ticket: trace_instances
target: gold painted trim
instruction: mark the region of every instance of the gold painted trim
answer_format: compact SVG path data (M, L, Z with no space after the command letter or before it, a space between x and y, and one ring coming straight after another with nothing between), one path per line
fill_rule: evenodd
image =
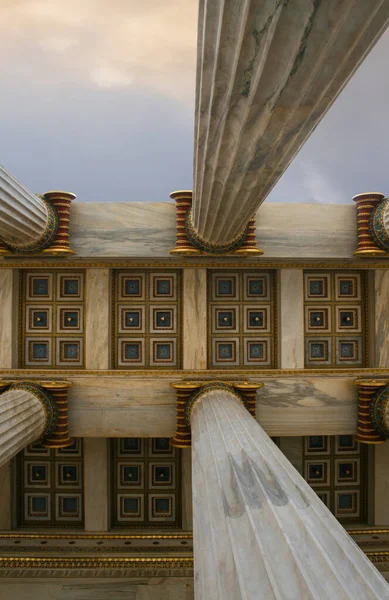
M102 539L109 540L168 540L193 539L193 533L177 534L99 534L58 534L42 533L38 534L22 533L0 533L0 539L35 539L39 540L60 539L67 539L74 540L83 539L98 540Z
M373 563L388 562L389 562L389 551L383 551L379 552L364 552L367 558L369 558Z
M347 529L347 532L351 535L370 535L385 534L389 534L389 529L387 528L378 528L376 529Z
M287 268L310 269L353 270L389 269L389 256L387 261L373 262L362 262L350 257L349 262L324 261L296 262L285 262L286 259L269 261L258 260L254 262L243 261L238 257L234 260L225 260L221 257L217 261L213 258L181 259L181 260L165 258L160 261L140 258L132 259L131 258L113 261L101 259L98 263L94 259L82 258L76 261L67 262L54 259L50 261L45 256L45 260L27 260L25 256L18 261L15 256L9 257L15 259L12 263L6 255L0 262L0 268L31 269L46 269L50 268L63 269L105 268L136 269L144 268L157 269L163 268L176 269L190 268L235 269L274 269ZM61 252L69 251L64 248Z
M246 368L222 370L171 370L149 369L140 370L118 369L113 370L61 369L40 369L38 373L36 369L0 369L0 377L17 380L28 377L35 381L39 379L44 386L45 382L42 378L47 376L51 381L55 377L59 376L64 378L73 377L98 376L103 377L107 376L116 378L125 377L132 377L157 378L163 380L169 378L174 378L178 380L176 383L184 382L184 380L190 378L192 383L199 381L204 381L208 382L216 378L225 381L241 381L248 377L261 378L265 377L312 376L346 376L355 378L359 376L369 377L374 375L389 378L389 368L378 367L374 368L361 368L339 369L335 368L323 369L258 369L254 370Z
M52 557L0 557L0 569L72 569L76 570L85 569L130 569L132 570L141 568L144 569L193 569L194 562L192 557L160 557L156 558L146 557L78 557L64 557L60 558Z
M370 387L375 388L387 385L389 382L389 380L384 380L364 379L357 379L354 384L360 387Z

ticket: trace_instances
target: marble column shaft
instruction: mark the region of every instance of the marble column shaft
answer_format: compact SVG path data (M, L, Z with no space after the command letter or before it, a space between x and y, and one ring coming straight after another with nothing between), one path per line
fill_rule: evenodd
M37 242L41 239L45 232L48 222L48 210L44 202L38 197L32 193L13 177L10 173L0 166L0 238L4 240L8 244L20 247L28 246Z
M35 442L40 438L44 431L46 423L46 416L42 403L33 395L30 392L22 390L11 390L0 394L0 466L8 461L29 444Z
M349 0L342 2L335 0L318 1L308 0L269 0L261 2L254 0L200 0L198 35L194 160L193 226L203 240L215 244L230 243L246 225L367 54L387 27L389 20L389 0Z
M195 593L196 600L295 600L299 598L306 600L381 600L389 597L389 586L335 518L262 429L233 395L225 391L210 391L196 401L192 411L192 444Z

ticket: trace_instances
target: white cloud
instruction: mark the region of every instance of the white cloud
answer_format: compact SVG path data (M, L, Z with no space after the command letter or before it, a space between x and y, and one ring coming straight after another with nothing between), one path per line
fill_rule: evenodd
M47 38L40 41L39 44L43 49L60 54L64 54L69 50L78 46L79 46L79 41L75 39L60 38L50 37L52 38Z
M318 203L335 204L344 202L341 191L335 187L333 183L313 162L307 161L303 161L296 159L298 163L298 167L302 174L302 181L303 195L309 198L310 202Z
M50 64L54 65L60 79L62 69L72 73L75 80L88 81L99 87L108 87L116 85L128 85L133 81L139 89L143 87L192 104L194 97L198 0L171 0L167 3L159 0L81 0L2 0L0 10L0 48L15 56L16 47L20 60L30 61L31 56L37 49L48 54L44 57L37 55L33 61L34 79L38 80Z
M102 88L121 87L130 85L133 81L133 77L121 70L114 68L116 67L105 66L94 69L90 74L90 80L98 86Z

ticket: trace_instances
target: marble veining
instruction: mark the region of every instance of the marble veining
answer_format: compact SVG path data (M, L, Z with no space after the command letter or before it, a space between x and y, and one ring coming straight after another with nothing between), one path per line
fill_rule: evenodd
M266 380L265 387L260 390L257 396L257 419L268 434L273 436L322 435L355 434L357 429L357 397L354 382L355 378L318 378L276 380L272 379Z
M196 600L335 600L381 600L389 598L389 586L312 489L243 406L229 392L216 390L203 395L194 406L192 417L192 444L195 592Z
M73 376L68 379L74 383L69 390L69 419L70 435L78 437L146 437L173 436L175 431L176 400L174 390L170 387L171 377L152 378L148 379L134 376L130 379L117 377ZM357 396L354 383L355 377L275 378L263 377L259 374L249 379L253 381L264 381L265 385L257 394L257 418L269 435L329 435L355 433L357 422Z
M294 2L280 0L260 3L253 0L236 0L230 3L200 0L199 16L195 127L194 188L193 213L195 229L206 241L219 244L229 242L235 238L264 200L335 99L349 78L386 28L389 17L386 3L378 0L363 3L353 0L346 2L301 0Z
M76 251L75 258L103 259L126 258L171 259L170 250L175 247L176 235L176 223L175 204L171 202L151 203L147 202L109 203L109 211L106 203L90 203L74 202L71 208L70 231L71 246ZM350 205L316 204L265 203L256 213L257 243L264 251L264 259L284 258L288 261L301 258L336 259L352 259L356 246L356 210L350 199Z
M110 203L107 211L107 203L74 203L71 210L70 235L71 243L77 257L138 257L155 258L170 257L170 250L175 246L176 228L175 202L154 203L146 202L129 202L127 203Z

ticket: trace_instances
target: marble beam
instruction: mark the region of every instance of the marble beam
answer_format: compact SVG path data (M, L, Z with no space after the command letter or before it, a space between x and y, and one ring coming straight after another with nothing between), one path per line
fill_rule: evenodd
M176 225L175 202L152 203L146 202L129 202L127 203L110 203L108 213L106 203L73 203L72 208L72 218L69 224L72 244L76 259L90 259L95 263L103 259L114 259L121 258L161 260L165 264L173 261L170 251L175 245L176 237ZM267 259L283 259L288 262L303 259L329 259L340 260L349 259L358 264L353 254L357 248L355 207L350 200L350 205L265 203L257 214L257 234L259 246L263 249Z
M66 376L72 385L69 390L69 434L74 437L173 437L175 432L176 406L175 392L170 385L174 377L161 374L159 378L133 377ZM257 395L257 419L268 434L272 436L293 436L355 434L357 425L357 395L354 383L355 377L335 377L331 376L278 378L264 377L259 374L249 380L255 383L262 381L266 384Z
M363 599L380 600L389 597L389 587L387 583L315 493L294 468L234 394L224 389L205 392L194 404L191 415L192 447L195 595L196 600L258 600L293 600L299 598L307 600L350 600Z
M37 243L44 237L49 221L49 210L47 204L40 198L32 193L13 177L10 173L0 166L0 237L8 244L21 248L33 245Z
M215 244L230 243L247 224L291 161L385 29L389 21L389 0L350 0L346 1L278 0L263 2L255 0L200 0L198 36L195 129L193 222L196 232L204 240Z

